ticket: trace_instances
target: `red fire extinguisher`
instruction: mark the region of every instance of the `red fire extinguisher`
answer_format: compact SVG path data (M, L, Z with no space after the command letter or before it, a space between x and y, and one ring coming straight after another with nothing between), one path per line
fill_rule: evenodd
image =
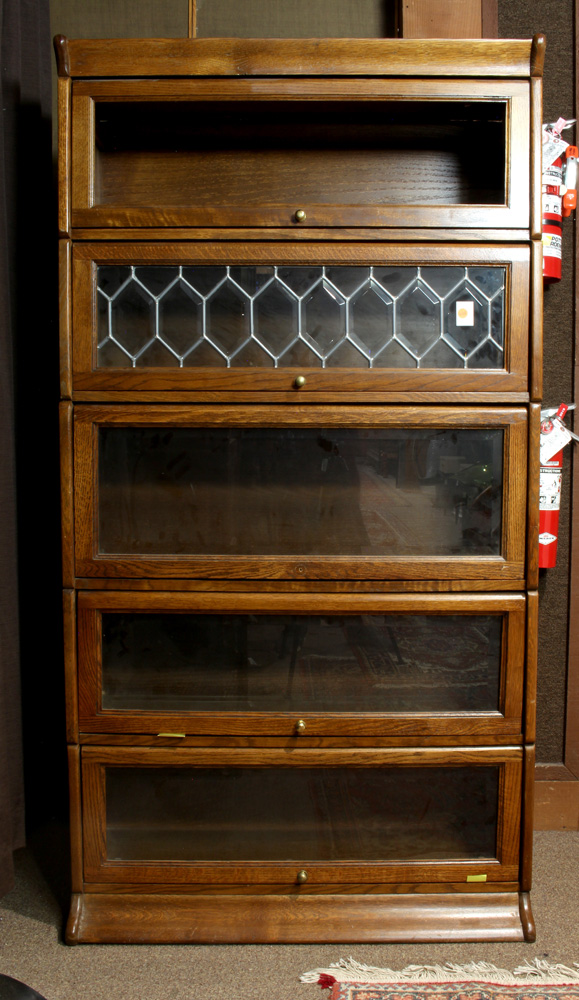
M556 564L563 463L563 448L572 438L579 439L563 425L563 417L571 407L563 404L556 410L542 410L539 504L539 568L553 568Z
M545 283L550 283L561 279L562 253L562 206L561 187L563 179L563 161L559 156L543 175L542 194L542 232L543 254L543 278Z
M571 146L562 139L561 132L571 126L575 121L559 118L556 122L543 126L542 216L543 272L544 284L561 280L562 248L562 219L570 215L577 205L578 150L576 146Z
M563 452L562 449L540 467L540 503L539 526L539 568L553 568L556 564L560 504L562 480Z

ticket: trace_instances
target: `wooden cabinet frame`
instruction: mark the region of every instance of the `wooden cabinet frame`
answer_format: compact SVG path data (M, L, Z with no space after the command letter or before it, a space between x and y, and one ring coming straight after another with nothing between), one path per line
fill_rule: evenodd
M83 733L149 733L163 741L167 731L188 734L246 734L295 736L297 714L305 721L308 737L323 735L377 736L402 735L471 738L476 735L521 737L526 611L524 597L513 594L491 595L358 595L272 594L256 592L248 594L207 594L110 592L80 592L78 598L79 665L79 726ZM102 710L102 612L231 614L368 615L374 614L501 615L504 621L501 656L499 710L491 712L395 712L365 713L288 711L284 712L173 712L149 710Z
M496 748L330 749L245 749L238 747L234 751L217 748L170 749L85 747L82 752L84 803L84 875L86 881L128 884L213 884L230 886L251 884L295 886L297 864L264 861L240 863L150 862L110 861L106 854L106 804L105 775L107 767L224 767L228 768L245 767L374 767L500 765L499 799L496 858L462 861L354 863L342 862L334 865L308 861L308 892L337 883L343 884L456 883L471 881L468 876L486 874L486 882L512 882L518 878L519 826L522 773L522 749L514 747Z
M518 80L469 81L457 80L358 79L354 80L267 78L259 80L141 80L136 87L133 81L75 81L72 90L72 149L71 227L248 226L295 228L296 199L283 203L283 198L267 207L242 205L243 181L237 183L237 202L227 205L228 191L224 189L204 206L163 204L164 179L157 173L159 206L140 203L137 193L133 205L99 203L98 189L100 169L95 134L95 106L98 100L115 103L207 101L228 102L244 101L255 103L257 115L260 101L279 101L284 110L290 101L327 102L345 101L369 103L379 101L468 102L499 103L505 107L505 142L504 202L493 204L414 204L409 196L406 204L384 204L370 198L367 205L340 203L327 204L314 188L304 191L308 228L342 226L487 227L529 228L529 171L528 167L530 90L528 81ZM133 168L126 164L127 177ZM181 184L180 173L174 184Z
M104 243L75 244L72 257L73 309L73 391L79 400L110 394L111 400L131 400L136 392L183 400L188 392L195 393L193 398L211 400L214 392L238 393L240 398L255 398L274 391L285 393L289 400L327 401L331 398L388 400L409 398L416 391L455 394L460 392L479 393L480 401L492 394L493 400L515 402L514 392L522 403L527 398L530 255L529 247L500 245L382 245L301 243L297 246L267 243ZM98 368L96 354L97 308L96 271L99 264L138 265L265 265L340 265L504 266L506 271L503 368L401 368L276 368ZM296 393L295 376L306 375L306 384Z
M359 579L484 579L492 590L524 578L525 557L527 417L523 409L478 408L471 412L459 408L375 407L228 407L138 406L77 406L75 413L75 478L76 567L78 576L141 577L180 577L187 575L212 578ZM241 427L342 427L357 428L386 427L501 428L504 434L502 534L502 554L498 556L423 557L403 556L376 558L368 556L232 556L132 557L128 554L99 555L96 535L98 502L98 427L225 427L229 425Z

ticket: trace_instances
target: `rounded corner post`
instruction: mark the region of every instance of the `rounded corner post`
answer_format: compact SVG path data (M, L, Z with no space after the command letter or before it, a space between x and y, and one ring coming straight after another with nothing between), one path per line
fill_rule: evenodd
M70 63L68 38L62 34L56 34L53 41L57 67L57 72L59 77L66 77L70 76Z
M525 943L532 943L536 941L536 927L534 917L532 912L529 892L521 892L519 895L519 906L521 922Z
M69 915L65 929L64 940L67 945L75 945L79 943L79 926L83 904L82 893L72 893Z
M531 77L542 77L543 73L545 53L546 49L546 36L542 33L538 33L532 38L530 69L530 73Z

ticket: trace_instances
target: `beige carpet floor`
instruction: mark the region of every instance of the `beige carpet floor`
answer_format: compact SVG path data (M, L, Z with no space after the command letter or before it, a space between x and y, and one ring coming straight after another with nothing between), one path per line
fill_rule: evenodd
M350 956L363 963L400 969L409 964L460 963L486 961L511 970L527 959L539 958L568 965L579 961L579 832L540 832L535 835L534 889L532 899L538 934L536 944L513 943L453 945L445 944L386 945L124 946L65 946L61 934L68 890L61 836L53 832L45 834L43 842L19 852L17 886L0 901L0 972L21 980L51 1000L301 1000L324 1000L328 995L317 986L300 984L300 974Z

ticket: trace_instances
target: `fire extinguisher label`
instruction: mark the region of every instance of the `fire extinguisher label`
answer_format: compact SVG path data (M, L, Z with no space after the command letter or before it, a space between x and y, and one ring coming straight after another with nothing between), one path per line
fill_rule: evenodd
M552 429L547 433L541 433L540 438L540 467L546 466L554 456L568 444L572 439L571 433L559 419L555 419L552 423ZM558 467L561 463L557 462Z
M561 236L555 234L543 233L542 237L543 251L544 255L554 257L560 259L562 258L562 240Z
M561 216L562 202L562 198L557 195L546 193L542 195L542 210L544 215L552 215Z
M548 511L559 510L560 505L562 478L562 474L560 469L541 469L540 476L539 499L539 509L542 511Z
M563 171L561 159L558 158L547 167L547 168L543 170L542 177L542 183L546 185L560 185L562 182Z
M543 545L547 545L557 541L557 537L547 532L545 532L539 535L539 542Z

